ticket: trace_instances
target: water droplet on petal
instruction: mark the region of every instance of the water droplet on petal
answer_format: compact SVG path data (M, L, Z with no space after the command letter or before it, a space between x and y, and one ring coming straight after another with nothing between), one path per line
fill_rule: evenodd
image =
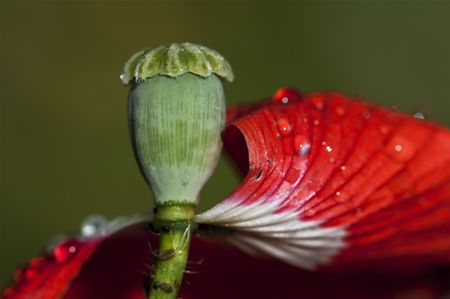
M34 268L35 269L41 268L45 263L44 259L41 257L36 257L38 258L33 258L30 262L30 267Z
M316 109L319 110L323 110L323 109L325 106L325 101L323 97L321 96L316 96L311 99L311 102Z
M46 261L43 257L39 257L37 258L33 258L28 266L23 268L17 268L13 276L16 285L20 285L23 281L31 280L37 277L42 269L45 265Z
M335 112L337 116L344 116L346 112L345 108L341 106L337 106L335 109Z
M50 255L52 255L55 247L59 244L65 240L67 240L67 236L61 234L56 236L51 239L48 246L47 247L47 253Z
M29 268L30 269L26 269L24 273L26 279L30 280L36 277L38 273L37 272L35 269Z
M311 148L311 144L307 143L300 145L300 155L303 156L309 153Z
M305 143L306 139L307 138L303 135L297 134L296 136L295 134L294 141L294 147L295 151L299 151L300 150L300 146Z
M278 130L279 130L281 135L283 136L287 136L291 133L292 129L292 127L289 121L285 118L280 118L277 122Z
M344 178L348 178L350 177L350 173L348 167L346 165L342 165L340 168L341 173Z
M294 102L299 101L301 97L300 93L296 90L291 88L279 88L281 89L277 90L273 96L273 101L276 102L286 104L290 102Z
M302 156L307 155L305 154L309 153L311 146L306 137L303 135L302 135L299 134L294 137L294 147L295 151L299 153Z
M319 120L314 120L313 123L314 126L319 126L320 122Z
M421 112L415 112L413 115L413 117L417 119L424 120L426 119L425 113Z
M368 118L369 120L371 116L371 112L367 110L365 111L364 111L362 115L364 119L368 120Z
M57 262L61 263L66 261L70 259L81 247L82 243L76 240L67 240L69 241L64 241L55 247L53 251L53 256Z
M99 236L105 234L107 231L107 226L108 222L107 222L106 218L100 215L92 215L85 219L81 225L81 232L82 236L86 237Z
M380 132L384 135L388 134L390 130L388 126L386 125L381 125L379 128Z
M410 140L403 136L394 136L385 147L385 152L393 159L400 162L405 162L410 160L414 155L416 151L416 145Z
M347 199L347 197L346 197L344 192L339 190L338 189L335 193L335 197L334 198L335 202L340 203L346 203Z
M325 149L327 152L331 152L332 151L332 147L328 145L327 145L326 141L323 141L322 140L321 145L325 147Z

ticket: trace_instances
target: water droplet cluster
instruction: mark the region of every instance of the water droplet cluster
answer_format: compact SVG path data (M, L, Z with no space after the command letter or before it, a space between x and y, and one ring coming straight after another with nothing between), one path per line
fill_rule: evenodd
M41 257L34 258L24 267L17 269L14 274L14 286L6 289L3 292L3 299L12 299L16 297L16 294L20 293L23 287L33 280L38 278L41 274L55 264L60 264L69 262L85 245L82 241L75 239L71 239L62 241L54 247L51 253Z
M47 269L55 269L51 265L68 263L93 239L112 233L120 229L129 224L148 219L149 215L137 215L127 218L119 217L107 222L105 217L98 215L92 215L83 221L80 228L80 236L71 238L60 236L56 237L50 244L44 256L33 258L27 265L16 270L14 274L14 286L4 289L2 298L7 299L17 298L17 294L21 292L22 288L39 277Z

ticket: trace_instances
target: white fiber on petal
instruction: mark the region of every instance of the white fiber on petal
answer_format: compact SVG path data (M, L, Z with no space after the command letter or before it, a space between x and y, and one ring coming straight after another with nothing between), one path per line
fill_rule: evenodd
M259 230L263 231L267 231L267 229L275 229L279 226L275 226L274 223L283 224L280 228L284 232L289 225L288 222L290 222L292 226L292 229L297 230L296 221L295 221L298 216L296 213L279 213L275 214L270 214L262 216L258 218L254 218L246 221L238 222L233 224L233 227L238 227L244 230L247 228L253 231ZM314 225L310 223L305 224L308 226Z

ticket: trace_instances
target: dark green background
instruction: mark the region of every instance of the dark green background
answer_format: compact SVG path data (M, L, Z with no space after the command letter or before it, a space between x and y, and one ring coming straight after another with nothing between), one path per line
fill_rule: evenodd
M448 125L450 102L450 4L443 2L370 1L324 2L313 1L299 4L295 2L183 1L113 1L19 1L2 1L1 18L1 130L0 286L9 281L14 266L36 255L57 234L76 231L81 220L89 214L98 213L111 217L147 210L152 206L151 195L137 169L128 140L126 109L127 88L120 84L119 75L123 62L134 52L144 47L175 41L191 41L215 48L225 55L234 67L236 81L225 87L229 103L260 98L271 94L281 85L292 85L308 91L334 89L387 105L395 105L407 113L422 106L435 121ZM223 197L239 182L228 163L222 160L218 170L203 192L202 209Z

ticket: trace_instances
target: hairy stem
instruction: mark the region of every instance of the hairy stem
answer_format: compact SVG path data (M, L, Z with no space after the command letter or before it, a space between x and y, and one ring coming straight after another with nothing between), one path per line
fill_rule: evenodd
M195 207L190 205L185 206L175 205L165 205L158 207L156 214L155 226L156 230L160 232L160 241L158 255L151 283L151 287L149 295L149 299L174 299L176 298L183 279L184 272L188 256L191 237L191 231L192 225L191 220L194 214Z

